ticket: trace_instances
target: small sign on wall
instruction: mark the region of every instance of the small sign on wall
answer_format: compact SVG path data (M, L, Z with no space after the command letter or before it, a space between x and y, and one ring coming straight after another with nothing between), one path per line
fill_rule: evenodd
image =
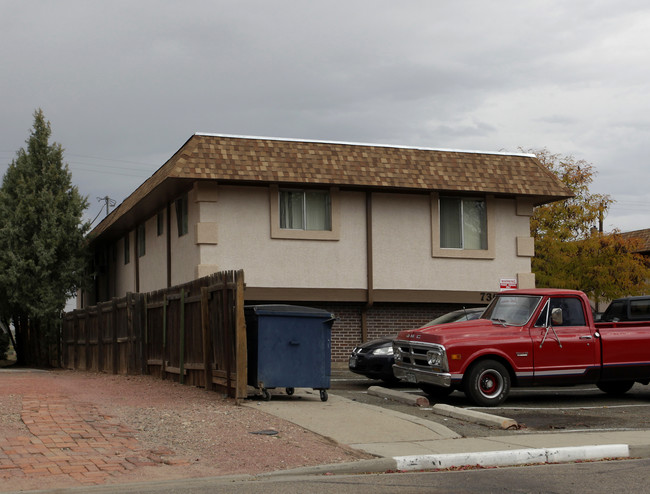
M517 279L515 278L509 278L507 279L503 278L505 279L500 279L500 291L511 290L516 289L518 288Z

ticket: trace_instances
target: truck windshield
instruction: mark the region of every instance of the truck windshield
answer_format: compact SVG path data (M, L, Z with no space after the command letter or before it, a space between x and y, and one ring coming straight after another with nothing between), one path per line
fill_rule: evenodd
M518 295L500 295L490 304L481 318L491 320L496 323L507 325L521 326L525 324L529 321L536 309L542 297L538 296Z

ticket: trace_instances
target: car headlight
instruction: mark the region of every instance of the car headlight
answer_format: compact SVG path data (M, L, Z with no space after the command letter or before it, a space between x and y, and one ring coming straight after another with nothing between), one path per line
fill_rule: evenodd
M372 351L372 355L378 355L376 356L383 355L392 355L393 353L393 349L392 345L388 345L390 346L385 346L377 348L376 349Z

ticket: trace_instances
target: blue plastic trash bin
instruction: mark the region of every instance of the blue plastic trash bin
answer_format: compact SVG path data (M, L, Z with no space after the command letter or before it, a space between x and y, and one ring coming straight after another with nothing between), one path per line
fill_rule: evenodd
M331 366L331 328L335 319L333 314L325 310L301 306L268 304L245 306L245 315L247 330L248 364L248 384L260 390L264 399L271 400L269 389L284 387L288 395L292 395L295 388L306 387L319 390L321 400L326 401L328 397L327 392L330 386Z

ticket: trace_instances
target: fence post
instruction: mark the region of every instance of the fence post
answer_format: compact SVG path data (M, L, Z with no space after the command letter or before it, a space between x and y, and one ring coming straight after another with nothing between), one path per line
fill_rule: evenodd
M166 377L166 353L167 323L167 309L168 305L167 294L166 292L163 296L163 317L162 340L162 355L161 378L163 381Z
M185 289L181 287L180 302L180 327L179 348L180 346L179 365L180 370L179 379L179 383L184 385L184 364L185 342Z
M236 385L235 400L238 405L240 399L245 399L247 396L247 383L248 379L247 372L248 368L247 359L247 340L244 310L244 271L240 270L236 272L236 294L235 313L236 335L236 370L237 374Z
M134 368L135 354L134 327L134 318L135 294L131 292L128 292L126 298L126 314L127 334L126 343L127 341L126 350L126 375L131 374Z
M119 349L117 335L118 304L116 298L113 298L112 303L111 325L112 351L112 374L118 374L119 354Z
M102 308L99 302L96 307L97 311L97 372L102 372L104 363L103 352L104 352L103 345L103 335L102 312Z
M213 390L212 375L212 356L213 352L212 345L212 335L210 329L210 319L209 294L207 286L203 286L201 289L201 321L202 331L203 353L204 366L205 386L206 390Z
M140 316L139 318L140 330L139 334L140 346L141 374L148 374L148 329L147 298L147 294L141 294L140 297L140 310L139 308Z

